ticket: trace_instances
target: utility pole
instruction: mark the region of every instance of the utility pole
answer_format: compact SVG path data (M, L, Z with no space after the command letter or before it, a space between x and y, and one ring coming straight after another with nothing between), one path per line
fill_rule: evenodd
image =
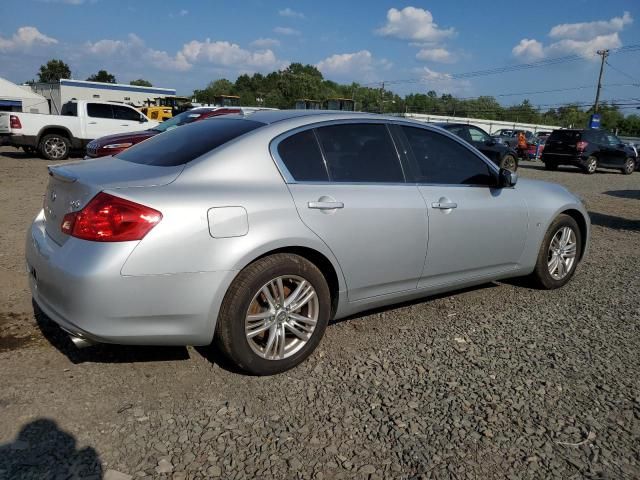
M598 112L599 101L601 88L601 83L603 74L604 64L609 53L609 49L605 49L603 50L597 50L597 54L601 56L601 66L600 68L596 94L594 106L594 113Z

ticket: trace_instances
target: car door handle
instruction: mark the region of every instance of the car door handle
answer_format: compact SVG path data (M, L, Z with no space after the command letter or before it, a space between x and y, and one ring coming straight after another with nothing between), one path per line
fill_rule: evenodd
M328 210L339 209L344 208L344 203L336 201L316 201L314 202L308 202L308 208L313 209Z
M120 124L120 126L129 126L129 124Z
M442 210L458 208L457 207L457 203L451 202L433 202L432 204L432 208L437 209L444 209Z
M97 122L88 122L89 125L93 125L97 124Z

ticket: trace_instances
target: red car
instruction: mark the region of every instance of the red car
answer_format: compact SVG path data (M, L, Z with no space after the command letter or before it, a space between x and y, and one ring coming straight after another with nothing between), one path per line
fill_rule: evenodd
M141 131L110 135L99 138L92 141L87 145L85 159L102 157L104 156L115 155L130 147L162 132L182 125L212 117L223 115L243 113L243 109L239 107L235 108L219 107L198 107L184 112L161 123L153 129Z

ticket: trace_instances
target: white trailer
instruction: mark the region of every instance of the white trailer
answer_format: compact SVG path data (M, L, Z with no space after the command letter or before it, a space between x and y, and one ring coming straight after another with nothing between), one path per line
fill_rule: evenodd
M18 85L0 77L0 111L17 112L34 113L49 114L48 102L44 97L33 92L28 85Z
M51 113L60 114L63 104L74 100L83 101L106 101L123 103L139 107L150 103L155 105L155 99L176 95L176 89L167 88L134 86L125 84L115 84L67 79L62 79L56 83L36 83L31 86L34 92L46 98L49 104Z

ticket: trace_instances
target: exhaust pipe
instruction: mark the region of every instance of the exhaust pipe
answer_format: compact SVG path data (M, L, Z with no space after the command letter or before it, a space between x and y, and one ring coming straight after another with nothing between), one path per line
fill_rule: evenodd
M79 349L85 348L91 346L95 344L96 343L92 341L85 338L83 338L73 334L69 334L70 338L74 345Z

